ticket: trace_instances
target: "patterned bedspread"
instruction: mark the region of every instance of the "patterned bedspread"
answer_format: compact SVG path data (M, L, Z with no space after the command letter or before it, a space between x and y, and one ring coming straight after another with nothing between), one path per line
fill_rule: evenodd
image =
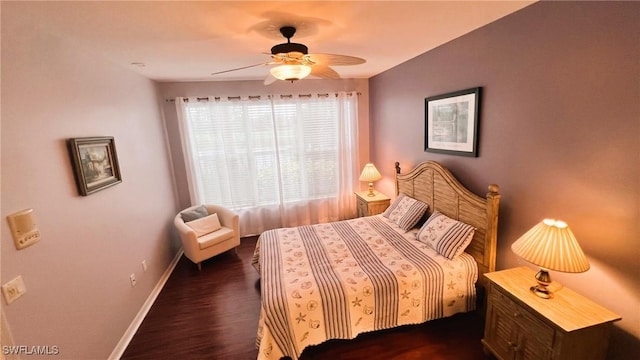
M382 216L378 215L332 223L271 230L262 234L258 240L252 263L260 273L262 304L257 337L258 359L278 359L285 355L297 360L305 347L318 344L330 339L352 339L360 333L410 324L415 324L475 309L475 283L479 274L474 259L466 253L453 260L448 260L415 239L415 231L406 232Z

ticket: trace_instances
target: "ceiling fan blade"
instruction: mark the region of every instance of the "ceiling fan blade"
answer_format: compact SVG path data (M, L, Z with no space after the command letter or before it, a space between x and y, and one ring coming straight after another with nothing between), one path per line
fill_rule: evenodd
M270 72L264 81L264 85L269 85L277 81L277 77L276 79Z
M327 65L357 65L365 63L367 61L364 59L352 56L333 54L308 54L307 56L314 62L318 64Z
M216 72L215 72L210 75L216 75L231 72L246 69L261 66L269 65L272 63L270 62L262 62L264 63L255 64L241 67L227 70Z
M317 64L312 67L310 75L311 75L322 78L329 79L340 79L340 75L333 69L327 65L319 64Z

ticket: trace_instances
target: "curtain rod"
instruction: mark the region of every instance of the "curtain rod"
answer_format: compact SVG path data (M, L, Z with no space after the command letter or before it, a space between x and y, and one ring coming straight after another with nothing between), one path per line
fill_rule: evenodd
M267 95L267 97L278 96L282 99L287 98L292 98L297 95L290 94L286 94L284 95ZM241 100L242 96L228 96L226 100ZM250 100L260 100L262 96L258 95L253 96L246 96ZM304 98L306 97L310 98L314 94L298 94L297 96L300 98ZM329 97L331 93L318 93L317 96L320 97ZM205 100L209 100L211 97L196 97L197 101ZM165 99L165 102L175 102L175 97L170 99ZM215 100L221 100L221 97L214 97ZM347 96L352 96L352 93L347 93ZM361 95L361 93L357 91L356 95ZM188 103L188 98L183 99ZM334 93L335 96L338 96L338 93Z

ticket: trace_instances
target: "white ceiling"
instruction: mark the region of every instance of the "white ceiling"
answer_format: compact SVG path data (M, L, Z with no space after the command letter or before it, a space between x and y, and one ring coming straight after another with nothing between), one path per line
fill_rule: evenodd
M351 66L335 66L342 78L369 78L438 46L533 3L534 1L477 1L193 1L144 1L25 2L18 5L21 18L56 36L67 39L85 51L91 52L152 79L160 81L249 80L264 79L268 72L266 66L211 76L215 72L268 61L271 46L286 41L277 30L283 25L292 25L299 29L291 41L307 44L310 53L325 53L357 56L367 60L366 64Z

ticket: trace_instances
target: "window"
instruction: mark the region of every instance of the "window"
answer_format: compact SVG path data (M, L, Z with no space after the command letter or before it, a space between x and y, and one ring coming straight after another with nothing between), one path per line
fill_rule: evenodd
M183 144L191 173L192 203L214 203L248 214L270 209L281 211L289 205L328 206L342 207L346 190L350 198L357 175L357 95L342 93L328 96L271 96L236 100L218 99L190 99L186 102L178 98L178 108L184 115L181 120ZM339 217L346 218L350 208L331 212L342 213ZM286 226L286 220L273 227Z

